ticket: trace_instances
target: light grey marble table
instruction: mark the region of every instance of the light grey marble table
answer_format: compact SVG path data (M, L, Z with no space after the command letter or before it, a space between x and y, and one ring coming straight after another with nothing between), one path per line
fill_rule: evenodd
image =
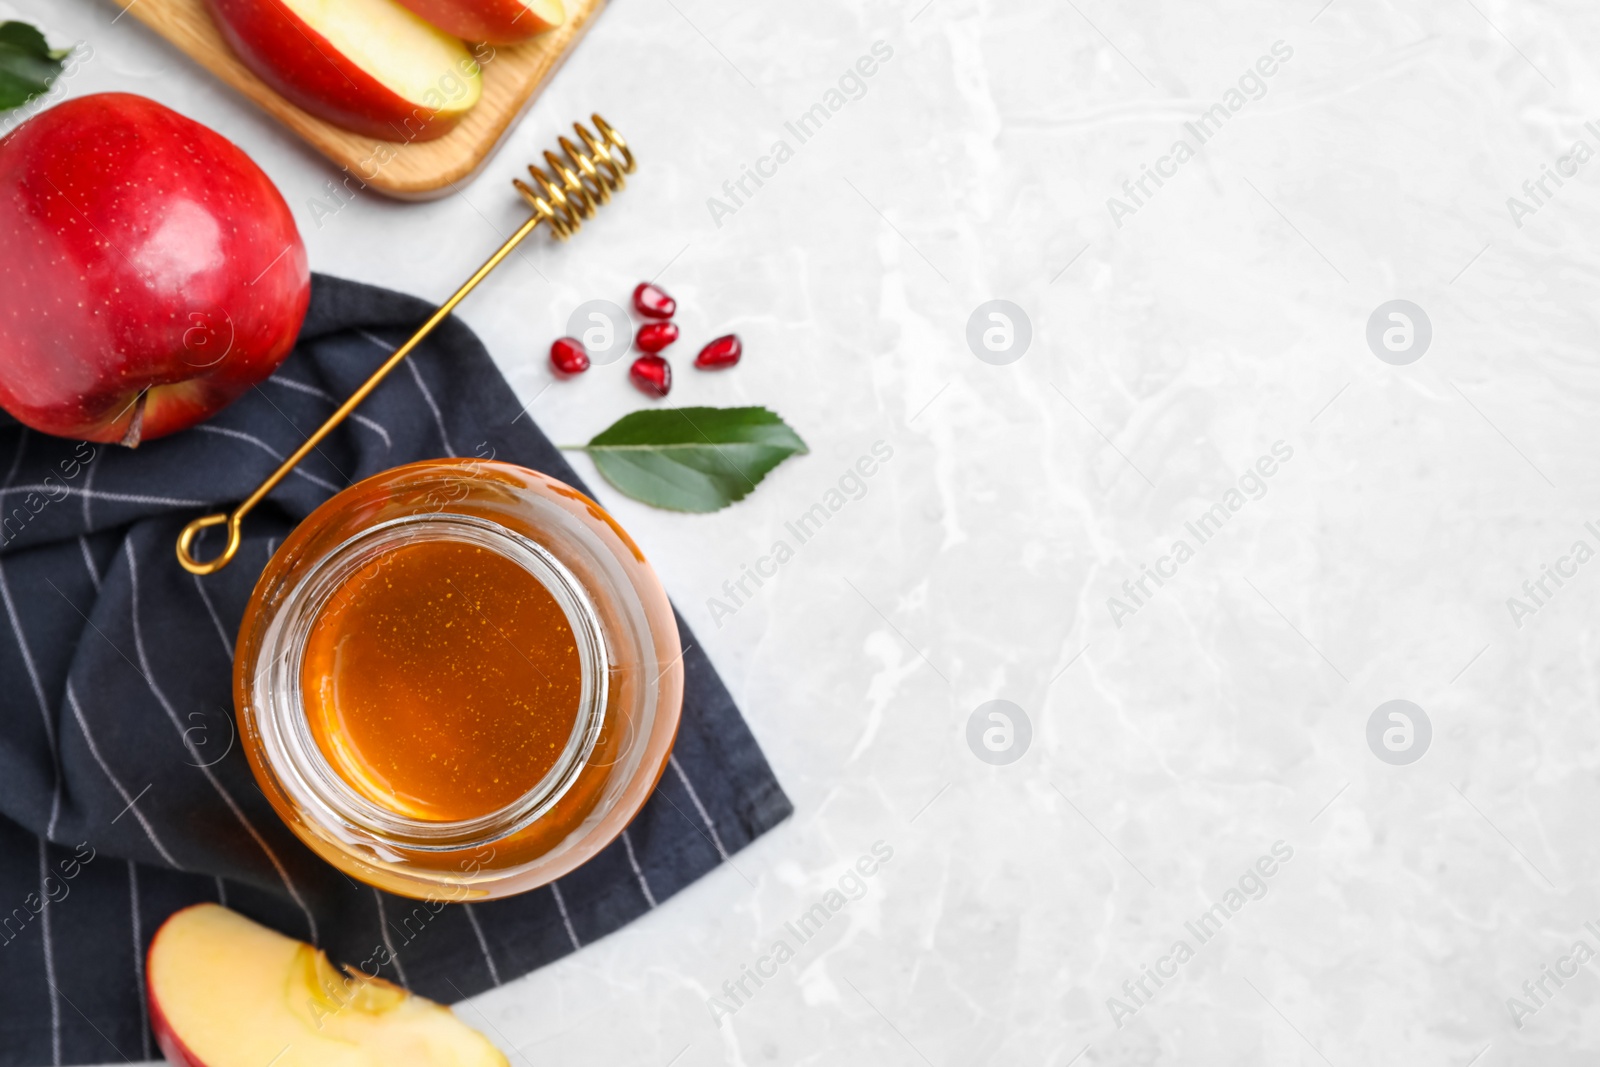
M316 269L441 299L521 216L507 181L573 119L599 109L631 138L642 165L625 195L568 247L535 242L462 308L550 437L576 443L644 402L618 363L553 384L545 353L575 307L658 274L683 306L674 403L772 405L812 444L742 504L708 517L656 512L620 496L575 461L646 551L723 673L797 808L791 822L625 931L457 1008L523 1064L624 1065L1580 1064L1600 1053L1596 976L1574 943L1600 948L1598 621L1600 440L1600 189L1600 13L1592 5L1486 0L1400 5L1357 0L1208 3L617 0L482 175L447 198L418 206L362 196L332 215L316 209L333 169L107 1L7 0L0 8L95 49L65 91L129 90L157 98L233 138L264 166L296 211ZM719 376L688 367L696 342L732 329L745 338L745 363ZM783 540L793 556L735 602L726 589ZM802 545L785 524L843 500ZM821 902L829 920L802 942L788 926ZM874 846L893 855L857 883L847 874ZM873 448L893 453L858 483L844 477ZM826 909L841 880L856 898Z

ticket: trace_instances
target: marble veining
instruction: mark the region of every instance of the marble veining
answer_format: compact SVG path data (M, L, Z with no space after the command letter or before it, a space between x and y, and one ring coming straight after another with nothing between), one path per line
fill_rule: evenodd
M812 445L741 504L708 517L656 512L621 497L575 460L648 554L729 684L797 807L795 819L625 931L457 1009L522 1063L729 1065L1579 1064L1600 1053L1596 986L1576 943L1600 950L1596 597L1600 576L1574 545L1600 549L1596 276L1599 13L1584 5L1494 0L1416 6L1353 0L1032 4L975 0L760 5L721 0L617 0L482 175L432 204L398 204L363 195L326 212L332 168L105 1L2 0L0 10L94 47L63 92L125 89L153 96L233 138L264 166L296 211L315 269L441 299L521 217L508 179L568 122L600 110L631 139L642 165L626 193L568 246L529 245L462 308L550 437L576 443L648 401L627 383L625 360L555 383L545 353L575 307L654 277L680 301L674 404L770 404ZM802 544L785 529L879 444L893 454ZM689 366L699 344L738 331L745 361L716 375ZM793 556L733 606L724 587L785 538ZM1400 763L1420 724L1371 718L1396 698L1422 708L1431 734L1423 758ZM1414 361L1420 320L1368 319L1394 299L1421 309L1430 337ZM973 316L993 299L1016 305L1032 338L1014 359L1020 321ZM972 716L1001 699L1027 717L1026 752L1017 722Z

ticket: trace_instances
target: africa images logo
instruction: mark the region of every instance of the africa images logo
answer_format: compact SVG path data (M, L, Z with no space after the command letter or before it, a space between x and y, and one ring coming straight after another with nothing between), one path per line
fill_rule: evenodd
M1227 488L1219 500L1184 525L1185 531L1193 538L1194 544L1182 537L1175 539L1169 551L1156 559L1154 567L1142 563L1140 577L1122 582L1123 597L1107 597L1107 607L1115 627L1121 629L1126 619L1135 615L1152 601L1156 593L1179 574L1181 567L1196 556L1198 548L1215 538L1229 520L1249 503L1265 496L1269 489L1269 481L1294 455L1293 447L1280 439L1239 476L1237 487Z
M1142 164L1140 174L1123 182L1122 190L1126 198L1108 197L1106 204L1111 219L1120 230L1125 218L1133 216L1151 200L1168 179L1175 177L1181 166L1197 156L1202 148L1220 132L1227 121L1250 103L1261 99L1268 93L1268 82L1294 55L1294 49L1281 39L1271 45L1270 54L1261 56L1238 77L1236 87L1230 86L1222 95L1220 102L1212 105L1194 120L1185 122L1183 128L1188 136L1177 139L1166 154L1156 159L1154 165Z
M1180 974L1180 968L1197 956L1197 947L1202 947L1217 936L1229 922L1251 902L1264 898L1269 893L1269 880L1295 856L1293 847L1281 839L1272 844L1269 855L1260 855L1221 896L1194 920L1183 923L1186 936L1174 939L1167 953L1156 959L1154 966L1144 965L1138 977L1122 982L1123 997L1107 997L1106 1007L1112 1021L1119 1030L1153 1000L1157 992Z
M741 164L739 176L724 181L721 191L727 199L710 196L705 202L712 221L719 230L723 226L725 218L736 214L770 180L777 176L781 167L795 157L797 146L802 146L816 136L832 118L850 103L862 99L869 91L868 81L894 56L893 47L883 40L876 40L870 47L870 54L863 54L838 77L836 87L827 88L820 101L813 104L794 121L785 121L784 130L795 139L792 146L788 137L780 137L774 141L767 153L754 160L753 164Z

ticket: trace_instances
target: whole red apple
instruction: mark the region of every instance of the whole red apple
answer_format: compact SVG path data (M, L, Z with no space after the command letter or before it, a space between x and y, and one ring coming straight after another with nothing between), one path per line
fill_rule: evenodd
M69 100L26 121L0 140L0 406L21 422L46 434L131 445L172 433L204 420L270 375L292 348L309 301L308 257L289 208L270 180L245 153L222 136L154 101L132 94L104 93Z

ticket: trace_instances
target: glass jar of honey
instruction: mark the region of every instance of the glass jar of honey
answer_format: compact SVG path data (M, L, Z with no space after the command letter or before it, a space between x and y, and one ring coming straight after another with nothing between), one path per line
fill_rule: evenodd
M344 873L391 892L428 899L485 900L535 888L570 872L613 840L641 808L665 768L679 720L683 685L682 655L674 615L659 581L634 543L606 512L578 490L531 470L496 461L444 460L405 465L365 479L320 506L286 539L260 578L244 617L235 662L235 695L245 752L264 795L301 840Z

